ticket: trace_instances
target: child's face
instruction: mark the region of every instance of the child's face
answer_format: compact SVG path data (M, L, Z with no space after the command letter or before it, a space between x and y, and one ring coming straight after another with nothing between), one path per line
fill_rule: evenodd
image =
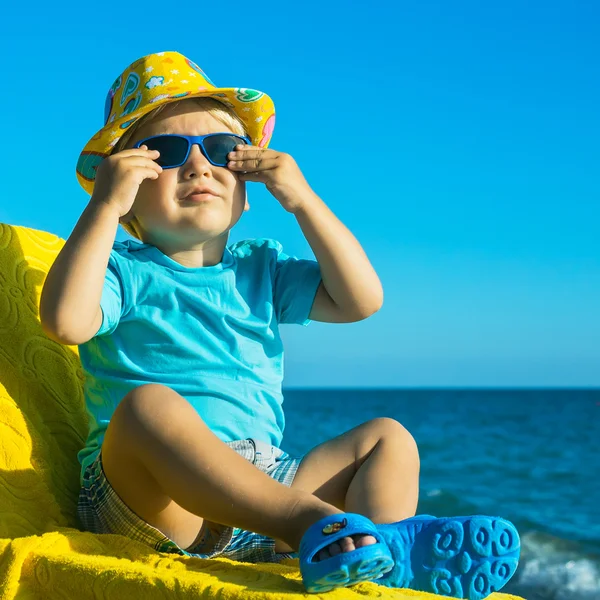
M145 179L140 186L133 208L134 215L137 219L137 229L141 230L142 241L163 246L184 247L210 240L227 233L239 219L244 211L249 209L246 197L245 183L238 179L238 174L226 168L213 166L204 155L198 145L194 145L185 164L177 168L163 169L157 179ZM132 147L135 142L150 136L165 133L178 133L198 136L210 133L230 131L228 127L192 102L182 101L169 106L152 121L137 130L127 146ZM191 202L183 199L197 186L207 186L217 195L207 202Z

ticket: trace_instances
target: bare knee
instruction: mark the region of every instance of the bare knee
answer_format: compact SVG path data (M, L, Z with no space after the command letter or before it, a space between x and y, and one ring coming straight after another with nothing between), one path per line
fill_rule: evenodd
M367 423L372 436L376 438L378 443L383 440L398 446L404 454L411 457L419 463L419 457L418 448L415 440L411 433L398 421L394 419L386 417L380 417L372 420Z
M144 384L133 389L125 395L115 411L115 416L118 411L128 418L147 425L153 424L160 421L168 415L176 414L175 410L178 406L189 405L176 391L169 387L161 384L150 383L152 384Z
M158 400L168 402L170 397L179 395L171 388L162 384L152 383L147 384L143 384L130 390L124 397L119 406L123 404L128 404L132 409L149 408L148 404L156 404Z
M185 399L172 389L160 384L144 384L131 390L126 394L117 407L110 421L109 428L120 430L130 441L141 440L146 444L148 433L154 438L157 434L162 433L177 419L188 418L187 412L192 411L197 419L197 414Z

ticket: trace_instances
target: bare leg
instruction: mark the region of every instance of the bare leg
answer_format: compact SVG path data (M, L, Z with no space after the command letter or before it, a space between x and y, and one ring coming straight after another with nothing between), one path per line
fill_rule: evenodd
M281 540L294 549L298 548L302 536L307 528L322 517L342 511L302 488L290 488L274 480L247 461L213 434L190 404L172 389L156 384L139 386L124 398L113 414L103 442L103 463L106 476L117 493L130 508L145 520L165 533L171 527L176 528L179 517L196 519L194 526L202 525L201 517L215 523L238 527Z
M363 424L314 448L303 460L291 488L311 492L324 501L344 511L358 513L368 517L375 523L390 523L414 516L417 507L420 463L416 444L410 433L399 422L386 418L378 418ZM353 540L349 537L319 553L319 559L375 542L373 536L363 536ZM283 541L277 539L275 548L279 553L292 551Z

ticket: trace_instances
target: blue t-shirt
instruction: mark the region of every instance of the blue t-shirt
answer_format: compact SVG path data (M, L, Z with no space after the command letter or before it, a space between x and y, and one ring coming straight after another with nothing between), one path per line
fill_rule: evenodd
M318 261L286 256L279 242L269 239L253 239L238 242L225 249L221 263L213 266L189 268L174 261L154 246L133 240L114 243L109 259L101 300L103 318L99 331L91 340L79 346L80 359L85 372L84 396L89 419L89 434L84 448L78 453L82 481L85 468L94 461L100 450L109 421L118 404L131 389L147 383L159 383L174 389L191 404L211 430L224 442L251 437L279 446L282 440L284 417L282 406L283 348L278 328L279 323L310 324L308 319L321 278Z

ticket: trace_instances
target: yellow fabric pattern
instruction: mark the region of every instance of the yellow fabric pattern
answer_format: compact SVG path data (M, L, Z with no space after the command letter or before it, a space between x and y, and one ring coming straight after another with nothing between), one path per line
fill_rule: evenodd
M264 600L282 598L288 600L326 598L333 600L371 597L395 599L436 599L434 595L406 590L394 590L369 582L323 594L306 594L301 582L297 560L288 560L279 565L238 563L225 559L201 559L162 553L119 535L97 535L80 531L76 511L79 488L79 466L76 457L87 435L87 422L82 389L84 377L76 347L61 346L48 339L41 329L38 312L40 294L48 270L65 242L53 234L28 228L0 224L0 600L67 599L135 600L208 598ZM514 596L496 593L489 600L519 600Z

